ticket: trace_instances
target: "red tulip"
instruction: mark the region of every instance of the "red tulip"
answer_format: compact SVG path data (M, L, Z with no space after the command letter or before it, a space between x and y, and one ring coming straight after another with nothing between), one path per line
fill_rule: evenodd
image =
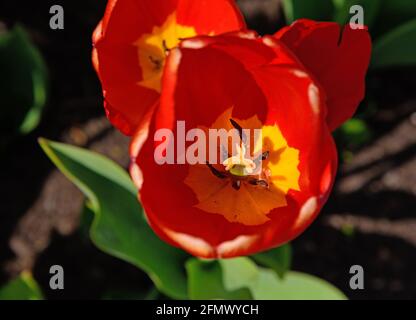
M300 20L273 35L261 38L251 31L236 31L244 27L244 23L233 1L221 0L200 1L190 0L111 0L108 5L104 18L95 31L93 60L103 86L107 114L114 125L128 135L133 135L130 152L132 157L131 174L140 191L140 199L151 227L164 240L197 256L207 258L225 258L251 254L278 246L292 240L306 229L318 215L329 196L337 168L337 153L331 132L352 116L364 96L364 80L370 57L371 43L367 30L358 26L346 26L343 30L335 23ZM211 129L237 130L240 140L234 153L225 152L225 158L218 162L200 161L196 164L186 160L190 149L197 155L212 153L209 147L203 150L192 148L203 137L193 135L188 140L177 124L184 122L188 129L200 129L205 134ZM177 164L162 164L172 146L176 147L173 154ZM259 139L244 134L244 129L262 131ZM160 130L171 130L172 135L158 140ZM224 155L224 143L214 150L215 156Z
M233 0L109 0L104 16L94 32L93 39L94 46L93 55L93 64L99 75L102 85L107 115L113 125L127 135L131 135L142 126L158 102L160 94L160 79L165 61L166 53L171 49L177 46L181 39L192 37L198 35L214 35L246 27L242 16Z
M364 78L370 55L370 40L366 30L353 30L347 27L339 47L339 28L334 24L322 24L302 20L272 37L259 38L253 32L242 32L214 37L198 37L184 41L169 53L162 81L161 103L152 120L149 132L136 134L131 145L132 164L131 175L140 188L140 198L150 224L157 234L167 242L202 258L225 258L251 254L278 246L292 240L307 228L316 217L329 196L337 168L337 153L330 131L351 116L362 97ZM156 164L156 150L162 145L154 140L158 129L171 129L174 137L179 137L176 121L185 121L187 128L230 128L262 129L262 148L261 171L255 175L239 175L227 162L216 164ZM249 159L243 159L238 167L253 166ZM165 140L166 147L181 142ZM304 32L303 25L308 25L308 32Z

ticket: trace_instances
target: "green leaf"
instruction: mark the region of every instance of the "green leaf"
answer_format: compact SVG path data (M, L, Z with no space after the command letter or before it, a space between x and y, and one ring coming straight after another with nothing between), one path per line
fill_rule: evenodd
M3 139L7 139L16 134L26 134L32 131L38 124L47 99L47 90L48 84L46 66L37 48L32 45L28 36L24 29L17 25L13 30L7 33L0 33L0 99L1 101L0 120L2 124L2 130Z
M389 0L384 0L383 3L383 10L390 12L392 14L397 15L402 18L405 16L415 16L416 14L416 2L413 0L397 0L393 1Z
M286 244L282 246L265 252L264 252L250 256L254 261L263 266L270 268L275 271L277 275L282 279L289 270L290 270L292 258L292 250L290 244Z
M273 270L260 268L248 258L237 258L233 259L214 261L200 261L195 259L191 260L187 263L187 267L189 278L189 294L192 299L236 299L236 292L241 293L241 290L249 290L251 297L256 300L337 300L346 299L345 295L335 287L323 280L310 275L297 272L288 272L284 278L280 279ZM241 298L247 298L243 296L237 296Z
M190 257L182 251L166 244L157 237L150 228L144 218L142 209L137 200L137 191L126 171L110 160L96 153L72 146L40 139L40 144L48 156L63 173L76 185L80 188L90 201L89 207L94 211L95 215L90 234L92 240L98 248L111 255L131 263L146 272L160 291L173 298L182 299L187 299L187 287L185 270L182 264Z
M245 287L249 287L249 283L255 282L259 275L259 270L258 266L249 259L244 257L230 259L224 260L220 260L219 263L221 266L223 274L223 281L224 285L227 290L236 290Z
M319 21L328 21L332 18L334 10L334 6L332 0L320 0L319 2L315 1L307 0L283 0L283 9L286 19L287 23L291 23L296 20L302 18L307 18Z
M19 277L11 281L5 286L0 289L0 300L42 300L43 296L40 289L39 289L38 285L29 272L22 272Z
M284 279L280 279L273 270L258 267L249 258L238 258L219 261L222 267L225 287L229 289L248 288L255 300L311 300L332 300L345 299L345 296L337 289L325 281L316 277L306 274L295 272L289 272L285 275Z
M380 23L377 24L377 34L382 34L387 32L398 26L411 20L416 17L416 1L412 0L383 0L381 4L379 19L378 20Z
M364 120L356 118L352 118L345 123L341 126L340 130L346 143L353 146L358 146L363 144L367 142L371 139L372 135L371 131Z
M359 5L363 7L364 11L364 22L366 26L371 27L376 19L380 10L381 4L381 0L333 0L335 8L336 8L335 13L334 20L342 25L348 24L353 15L350 12L350 8L354 5Z
M416 65L416 19L414 19L394 29L380 38L375 42L373 52L372 67L377 68L400 66L405 66Z
M288 273L283 280L279 279L273 271L263 269L256 282L250 285L250 288L253 293L254 298L258 300L345 300L346 298L342 292L327 282L321 279L311 275L292 271Z
M222 274L223 272L220 263L217 261L203 261L195 258L190 260L186 263L186 267L188 275L188 286L189 298L195 300L219 299L242 300L246 300L251 299L251 294L247 288L239 288L235 290L231 288L226 288L224 284ZM236 270L236 276L240 271L241 270Z

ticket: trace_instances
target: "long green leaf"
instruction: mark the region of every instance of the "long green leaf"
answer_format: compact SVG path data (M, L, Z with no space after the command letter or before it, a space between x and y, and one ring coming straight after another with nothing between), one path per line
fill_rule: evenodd
M0 34L0 97L1 101L0 118L2 125L2 132L3 138L19 133L26 134L33 130L38 124L40 120L42 111L46 103L48 87L47 74L45 63L36 47L33 46L25 30L21 26L16 26L12 31Z
M137 200L137 191L126 172L112 161L96 153L72 146L40 139L40 144L48 156L55 164L73 183L79 187L90 200L95 216L90 232L92 240L100 249L109 254L131 263L146 272L160 291L173 298L182 299L187 298L187 287L184 266L184 262L189 256L182 251L165 244L152 231L143 217L143 211Z

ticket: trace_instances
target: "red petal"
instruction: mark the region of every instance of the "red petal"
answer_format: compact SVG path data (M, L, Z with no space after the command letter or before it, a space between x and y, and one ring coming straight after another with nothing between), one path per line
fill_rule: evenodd
M317 215L327 198L333 182L336 165L336 152L332 138L324 121L325 110L319 90L293 55L276 40L246 39L230 35L211 38L202 37L183 42L182 48L173 50L169 56L163 81L164 88L159 109L154 116L148 139L140 150L142 135L135 138L132 144L132 158L136 160L132 167L132 176L141 187L140 197L151 226L162 239L195 255L206 258L231 257L250 254L276 246L291 240L306 228ZM248 226L227 221L223 216L202 211L194 206L197 202L195 194L184 182L188 172L188 165L157 165L152 156L154 149L153 136L157 128L174 128L177 120L185 120L187 129L210 125L223 111L234 105L233 117L243 119L256 115L266 124L277 123L290 144L301 151L300 167L300 192L290 191L287 197L288 206L273 210L269 215L270 221L258 226ZM318 91L310 94L311 85Z
M319 22L303 19L279 31L275 36L287 45L323 87L326 93L328 110L327 121L331 130L335 129L347 120L352 117L364 96L365 90L365 76L369 64L371 52L371 40L367 29L352 29L350 25L346 25L343 31L337 23L327 22Z
M239 9L234 0L179 0L177 12L178 22L181 24L188 26L194 26L198 34L205 35L216 34L216 35L231 31L242 29L246 27L244 19Z
M136 41L142 34L151 32L154 26L162 25L168 16L176 10L178 0L109 0L107 6L102 22L102 32L101 37L112 43L127 44Z
M244 26L244 21L234 2L230 0L212 0L208 1L178 0L110 0L103 19L97 27L93 35L94 48L93 53L93 64L99 75L101 81L106 102L105 107L110 120L117 128L127 135L131 135L143 125L143 118L159 100L159 92L137 85L143 79L138 57L138 49L134 44L143 34L150 33L155 26L161 26L173 12L177 12L178 22L195 27L198 33L207 34L212 32L217 34L234 30L238 30Z

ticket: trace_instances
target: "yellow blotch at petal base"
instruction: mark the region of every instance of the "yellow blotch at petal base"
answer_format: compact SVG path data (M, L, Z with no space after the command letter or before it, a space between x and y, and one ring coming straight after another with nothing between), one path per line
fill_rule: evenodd
M177 23L176 14L175 12L170 15L162 26L155 26L152 31L152 33L143 35L135 44L138 48L139 63L142 70L142 81L138 84L151 89L161 93L161 78L168 50L177 47L182 39L190 38L198 35L193 27L183 26Z
M285 139L277 125L263 127L256 116L246 120L235 120L244 128L262 128L262 140L256 142L253 154L257 154L268 151L270 156L262 162L262 177L267 176L268 187L250 184L247 180L241 180L241 187L237 191L232 185L232 178L220 179L211 172L207 165L190 165L187 177L185 179L185 184L191 188L195 194L198 201L195 207L209 213L221 215L230 222L239 223L249 226L254 226L263 224L270 220L268 214L275 208L287 206L286 197L289 190L300 191L299 182L300 173L298 169L299 161L299 150L289 147ZM218 123L224 123L224 129L229 130L228 124L231 113L228 109L211 127L218 128ZM217 164L214 168L222 168Z

